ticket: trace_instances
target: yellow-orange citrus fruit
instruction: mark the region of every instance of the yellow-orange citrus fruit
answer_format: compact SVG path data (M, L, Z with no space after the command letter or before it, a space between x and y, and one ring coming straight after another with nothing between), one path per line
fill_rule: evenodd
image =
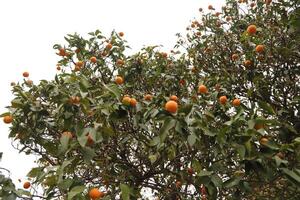
M264 128L264 124L262 123L256 123L254 127L254 129L258 130Z
M62 134L62 136L66 136L70 139L74 138L73 137L73 134L69 131L64 131Z
M11 123L12 123L13 119L13 117L9 115L7 117L6 115L3 119L4 123L8 124Z
M83 61L78 61L77 63L76 61L76 66L80 67L79 68L83 67L84 63Z
M122 37L124 36L124 33L123 32L119 32L119 36Z
M235 60L234 61L238 59L238 54L232 54L231 58L233 59L231 60Z
M128 106L129 105L131 104L131 98L128 96L124 96L122 100L122 102L123 104Z
M115 82L119 85L123 84L124 82L123 78L121 76L117 76L115 79Z
M110 50L111 48L112 50L112 46L113 47L111 43L109 43L106 45L106 49Z
M97 62L97 58L93 56L93 57L90 58L90 60L92 63L96 63Z
M206 86L204 85L200 85L198 88L198 93L205 94L209 91L208 90Z
M150 94L146 94L144 97L145 100L150 101L152 100L152 95Z
M268 142L269 141L268 138L264 137L262 137L261 139L260 137L259 143L262 145L266 145Z
M236 98L236 100L235 98L232 102L233 106L237 107L240 106L241 102L240 100Z
M259 53L265 52L264 51L265 47L263 46L265 45L257 45L255 49L256 52Z
M244 62L244 66L247 67L251 66L252 65L252 61L248 60L245 60Z
M214 9L212 5L209 5L208 8L210 10Z
M25 183L24 181L23 188L26 189L30 188L31 185L30 182L26 181Z
M62 67L58 66L55 68L59 71L62 69L60 68Z
M178 101L178 97L175 95L171 95L169 99L174 101Z
M101 193L99 190L99 189L96 188L92 188L89 192L89 197L93 200L95 200L101 197L102 194Z
M62 48L60 48L59 51L58 55L61 56L66 56L67 54L66 55L66 50Z
M257 29L255 25L249 25L247 29L247 33L250 35L254 35L256 33Z
M176 101L170 100L165 104L165 108L168 112L172 113L176 113L178 108L178 105Z
M227 97L225 96L221 96L219 99L220 104L222 104L223 105L227 103Z
M182 184L181 181L176 181L176 188L180 188Z
M137 105L137 100L135 98L131 98L130 100L130 104L133 108L134 107Z
M118 59L116 62L117 65L120 66L124 65L125 63L122 59Z
M23 72L23 77L29 77L29 73L27 72Z

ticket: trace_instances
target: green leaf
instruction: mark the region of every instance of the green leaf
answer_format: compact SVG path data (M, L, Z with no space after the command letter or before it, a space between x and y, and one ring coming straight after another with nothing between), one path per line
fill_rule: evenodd
M130 188L127 184L120 184L121 192L122 192L121 195L122 199L125 200L130 200L131 189Z
M62 153L66 151L68 148L69 140L70 140L69 136L63 134L60 139L61 147L61 151Z
M72 188L70 192L68 192L68 200L72 200L76 195L83 193L84 189L85 191L85 186L74 186L76 187Z
M119 99L121 95L121 92L119 88L116 84L111 84L107 85L103 84L106 89L115 95L115 97L117 97Z
M39 176L43 173L43 169L45 168L41 167L35 167L37 168L33 168L28 172L27 176L31 178L35 178Z
M187 141L188 139L188 143L191 147L192 146L195 144L197 138L195 134L191 134L190 136L189 134Z
M196 175L200 177L205 176L209 176L214 173L211 171L201 170L199 174Z
M300 186L300 176L299 176L294 172L293 171L286 168L281 168L281 169L286 176L291 179Z
M83 157L86 163L89 163L96 155L95 151L91 148L89 147L83 147L82 149Z
M241 179L240 177L233 177L235 178L231 178L224 182L224 187L229 188L233 187L239 184L239 183Z
M159 155L155 154L153 155L149 155L149 157L148 157L152 165L156 160L157 160L158 156Z
M160 129L159 134L161 143L163 143L166 138L168 133L169 133L169 130L173 128L175 126L176 122L177 121L171 118L167 118L164 122L162 127Z
M270 104L268 104L268 103L263 101L259 101L258 103L259 107L266 111L268 114L272 114L272 115L276 113L274 111Z
M216 174L215 174L211 176L211 181L214 183L215 187L222 187L223 182L221 178Z
M189 104L185 105L181 107L180 108L178 111L178 113L185 113L183 114L187 115L192 111L193 105L194 104Z

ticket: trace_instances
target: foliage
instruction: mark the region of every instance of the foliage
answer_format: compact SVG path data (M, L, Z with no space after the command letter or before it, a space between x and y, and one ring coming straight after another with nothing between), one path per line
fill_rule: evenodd
M9 111L1 116L13 115L13 120L9 136L14 139L16 147L22 152L39 155L38 165L29 172L33 187L43 187L43 194L18 192L14 189L7 193L4 187L0 187L0 194L6 198L11 195L27 198L38 197L48 199L88 199L89 188L99 188L106 193L104 199L146 199L144 189L150 189L152 195L164 199L265 199L276 198L299 199L300 173L300 86L299 1L244 1L227 0L221 13L211 10L200 19L192 22L185 37L178 34L178 42L169 55L155 46L146 47L137 53L129 56L124 53L128 47L121 35L114 32L107 39L99 30L89 33L90 37L86 39L76 34L70 34L65 37L67 44L63 46L58 44L54 45L60 57L58 64L61 69L52 81L42 80L37 84L30 83L27 78L13 87L14 98L8 107ZM176 113L170 113L165 110L164 105L172 94L178 96L178 109ZM249 34L246 30L249 25L254 25L258 28L256 34ZM204 84L209 92L198 93L198 86ZM241 100L241 105L233 106L230 102L237 98ZM226 96L228 101L223 104L218 101L220 96ZM264 45L264 50L260 52L255 51L256 45ZM144 99L145 94L151 94L152 99ZM115 82L116 76L120 76L124 80ZM11 181L0 177L7 184L12 185ZM137 99L137 104L131 102L132 98ZM129 98L128 102L123 99L127 94ZM244 64L247 59L251 64Z

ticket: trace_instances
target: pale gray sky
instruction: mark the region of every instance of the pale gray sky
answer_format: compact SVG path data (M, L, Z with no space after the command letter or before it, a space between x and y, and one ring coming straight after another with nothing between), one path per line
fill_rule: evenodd
M135 51L143 47L143 45L164 45L163 49L168 52L174 45L176 41L175 33L185 33L185 28L194 18L201 19L198 10L201 6L205 11L210 3L219 11L225 0L113 0L15 0L0 0L0 61L1 69L0 88L2 97L0 100L0 113L6 112L5 106L9 104L12 97L10 90L10 81L16 81L17 82L22 80L22 72L29 71L31 79L35 82L41 79L52 79L56 72L56 63L58 57L52 47L55 43L64 42L63 38L66 34L76 32L83 34L99 29L107 36L114 29L125 33L124 37ZM0 152L4 152L3 158L0 165L11 170L11 176L15 183L17 179L26 180L26 174L34 165L34 157L21 154L11 147L11 141L7 138L9 125L5 125L1 119L0 128Z

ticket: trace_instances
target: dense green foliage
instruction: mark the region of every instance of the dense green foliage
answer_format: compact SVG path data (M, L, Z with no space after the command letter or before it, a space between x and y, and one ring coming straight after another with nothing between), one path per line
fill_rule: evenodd
M83 38L76 33L65 37L67 45L54 45L61 59L57 62L61 68L53 81L42 80L37 84L33 84L26 79L12 87L15 98L8 107L9 111L1 116L13 115L13 120L9 135L18 149L29 154L38 154L37 166L29 172L33 187L43 187L42 194L32 190L30 194L24 190L16 190L10 180L0 176L0 195L7 198L11 195L30 199L35 197L49 199L89 199L88 192L90 188L96 187L105 193L104 199L146 199L147 194L164 199L300 199L300 194L300 42L300 17L299 1L278 0L274 2L258 0L241 3L232 0L228 0L220 13L212 9L206 14L202 13L202 19L197 19L187 28L188 32L186 36L178 35L178 42L169 54L160 51L157 46L147 47L133 55L127 55L123 52L128 48L125 40L118 34L114 32L107 38L98 30L91 33L88 39ZM170 113L164 108L171 95L178 96L178 109L176 113ZM127 95L137 100L137 105L128 105L122 98ZM249 25L255 25L258 31L251 35L246 30ZM199 93L198 87L203 84L208 88L208 93ZM226 96L228 100L224 105L218 101L221 96ZM123 78L124 84L114 82L117 75ZM241 105L232 106L233 99L240 99ZM152 100L144 99L145 94L151 94ZM264 49L260 51L256 50L257 45L263 45ZM5 189L8 183L10 190Z

